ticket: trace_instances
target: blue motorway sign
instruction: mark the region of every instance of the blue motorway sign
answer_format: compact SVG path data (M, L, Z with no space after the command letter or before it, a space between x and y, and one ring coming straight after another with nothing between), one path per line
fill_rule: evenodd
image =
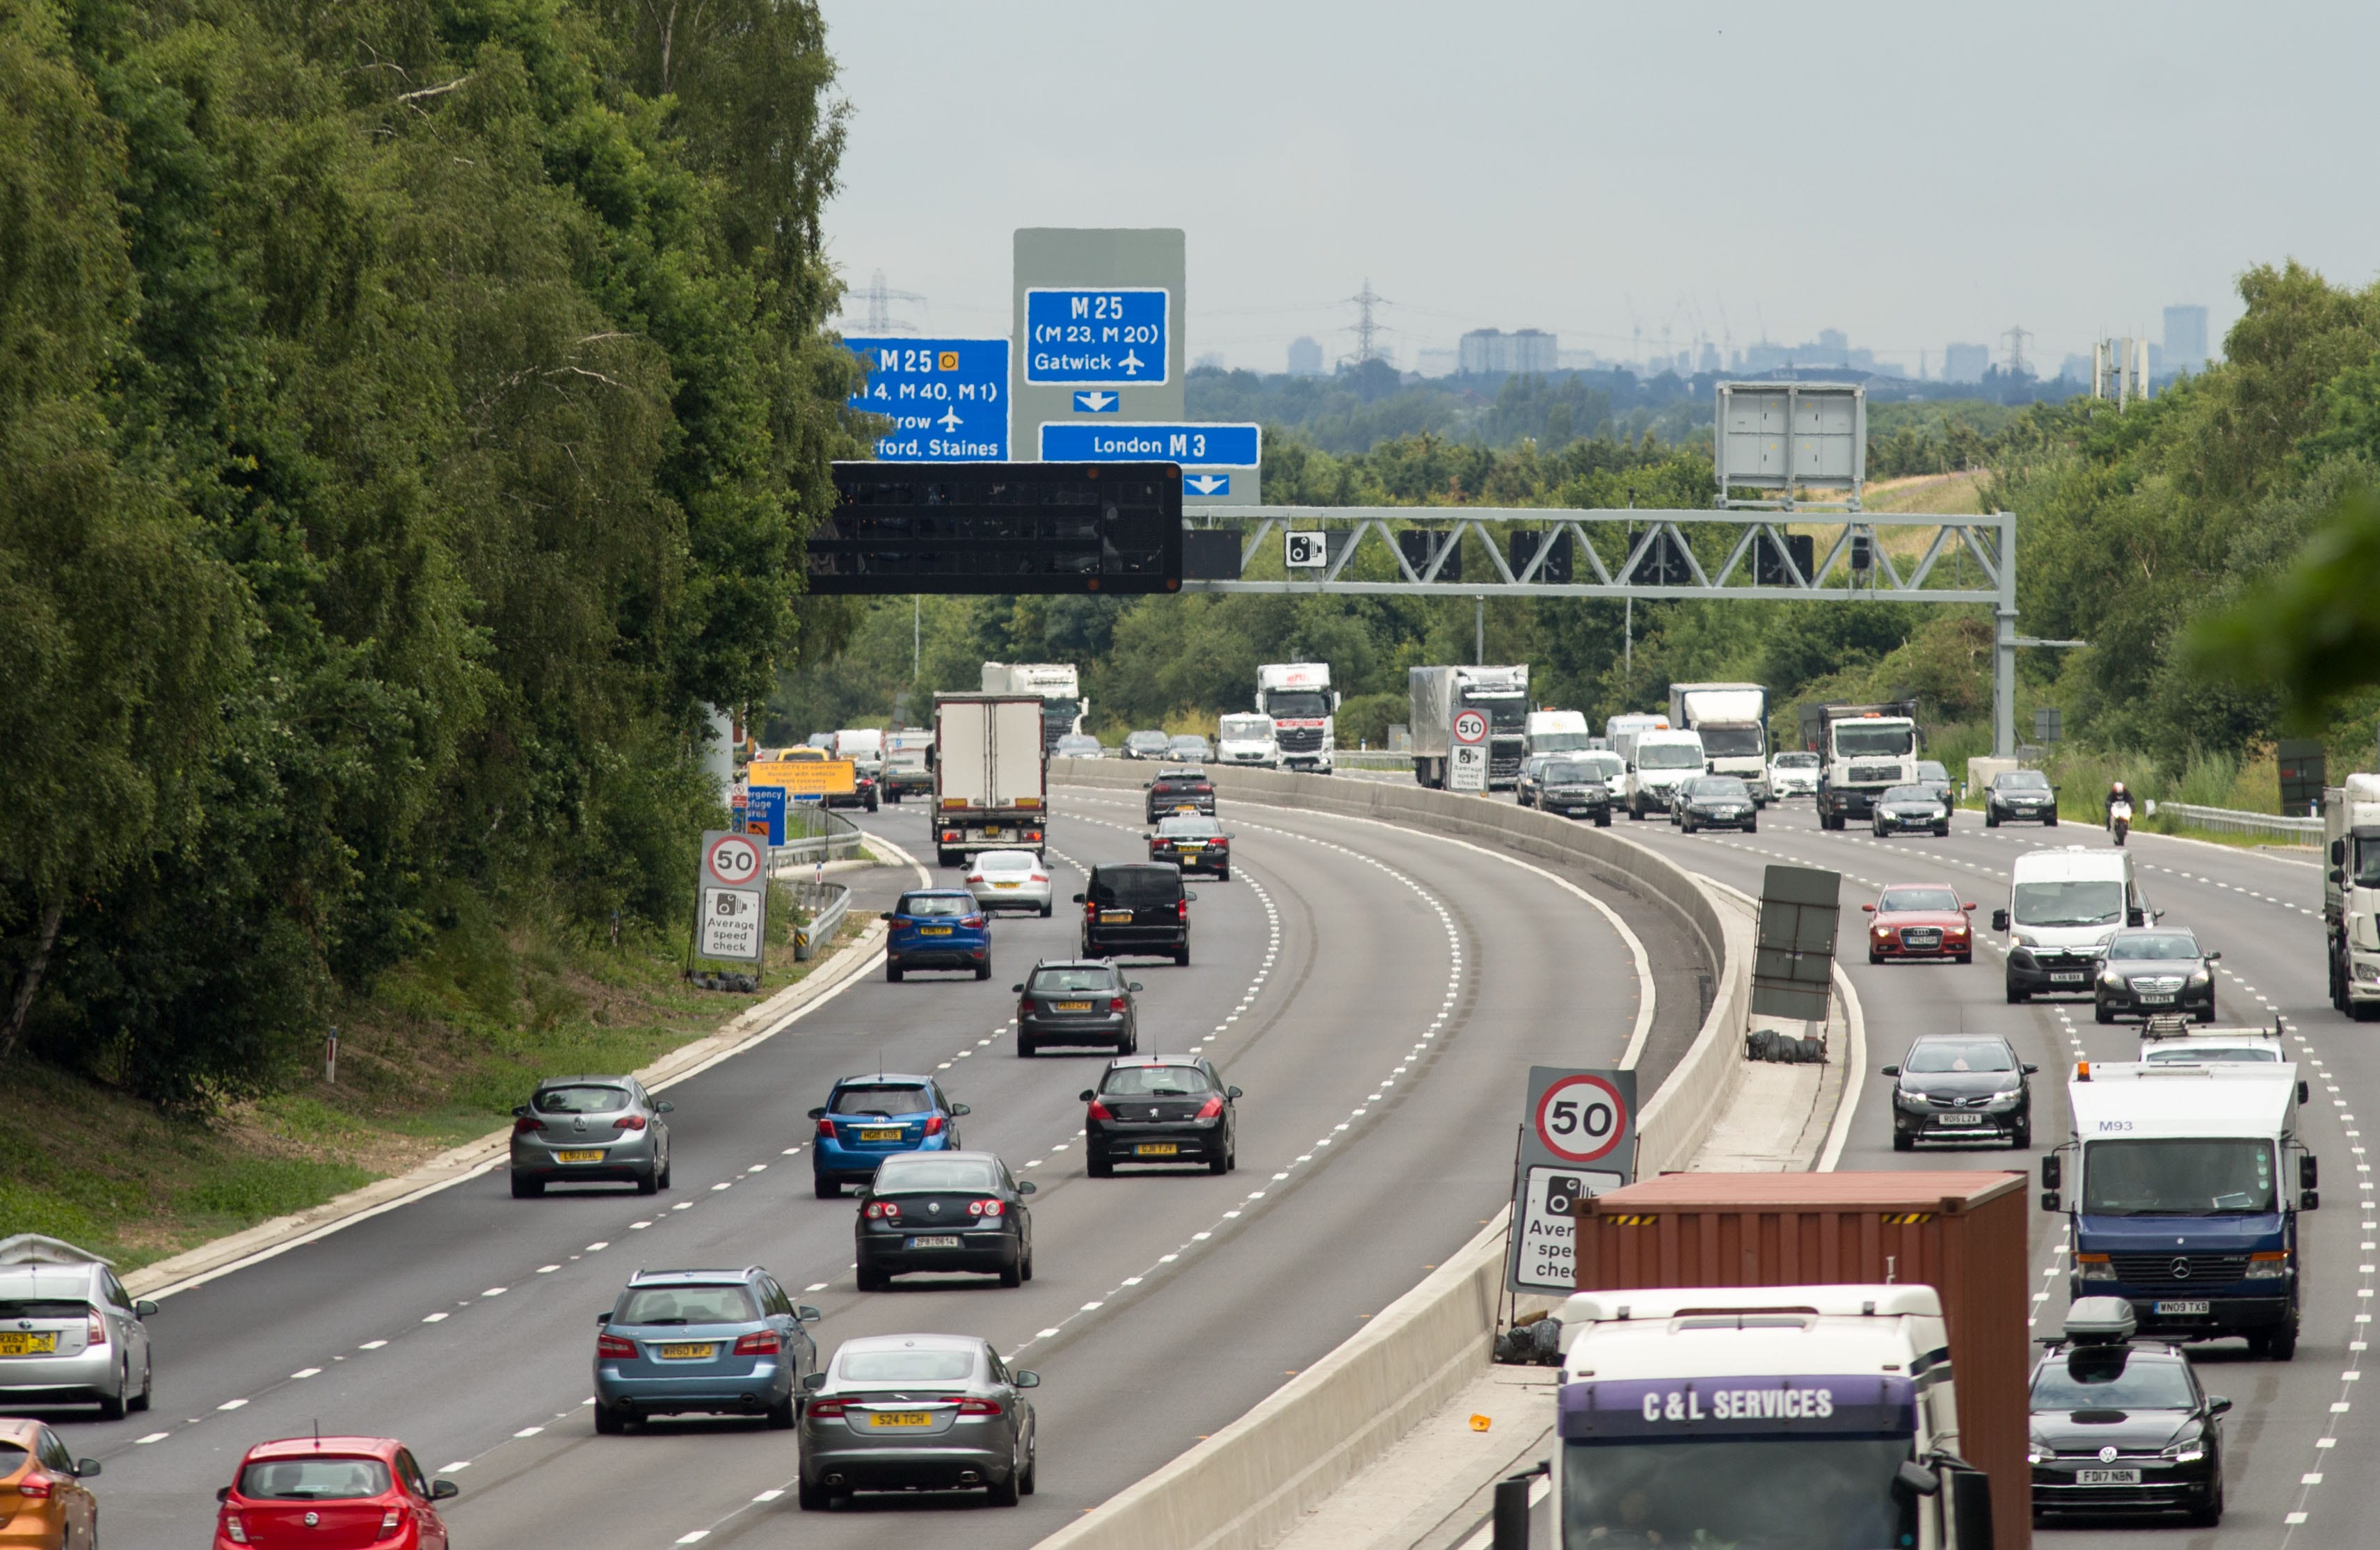
M1232 490L1232 475L1228 473L1199 472L1185 474L1183 481L1185 495L1206 498L1228 497Z
M1170 293L1152 287L1028 288L1026 292L1025 381L1050 384L1162 384L1169 380Z
M1039 455L1044 462L1133 462L1171 461L1188 468L1256 468L1260 463L1260 427L1253 423L1181 423L1079 421L1043 423L1039 429Z
M851 407L891 418L892 430L877 438L875 454L879 461L910 463L1008 461L1012 451L1008 405L1010 341L1003 339L844 338L870 369L867 385L848 401Z
M770 846L782 846L785 842L785 818L787 793L783 787L747 787L744 821L739 827L746 832L757 837L765 836Z
M1116 413L1120 406L1122 396L1115 392L1103 390L1075 391L1072 395L1074 411L1080 413Z

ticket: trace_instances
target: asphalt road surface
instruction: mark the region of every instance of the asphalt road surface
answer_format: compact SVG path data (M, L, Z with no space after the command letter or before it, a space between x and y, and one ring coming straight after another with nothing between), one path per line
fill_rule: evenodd
M153 1320L157 1408L116 1424L57 1411L76 1452L106 1461L98 1487L107 1544L153 1550L201 1541L237 1457L255 1441L322 1431L395 1435L463 1488L447 1519L463 1550L563 1537L589 1550L638 1550L800 1532L806 1544L880 1544L912 1515L957 1513L968 1545L1026 1545L1226 1423L1346 1337L1475 1233L1502 1205L1524 1068L1533 1061L1612 1064L1629 1042L1642 994L1630 948L1606 917L1543 874L1482 849L1327 817L1224 807L1239 836L1232 881L1194 880L1194 963L1138 965L1145 1052L1203 1048L1244 1088L1237 1172L1085 1176L1077 1095L1101 1067L1098 1054L1014 1057L1009 987L1038 957L1071 955L1081 865L1146 856L1133 793L1064 794L1053 830L1060 913L999 922L993 979L866 976L769 1041L672 1087L674 1188L653 1198L599 1185L516 1202L498 1169L175 1295ZM795 1439L751 1421L687 1419L599 1439L588 1404L595 1316L634 1269L757 1264L822 1311L820 1350L854 1336L916 1330L980 1333L1039 1373L1039 1495L995 1511L970 1496L864 1500L821 1517L794 1507ZM972 1111L962 1132L1036 1181L1037 1279L1018 1290L960 1278L860 1295L851 1275L852 1205L811 1197L806 1114L838 1075L879 1069L938 1072ZM1675 923L1604 880L1580 876L1640 931L1659 985L1645 1060L1646 1096L1699 1021L1703 978ZM913 854L925 850L923 810L905 806L865 820ZM857 875L857 908L882 908L913 874L886 867Z

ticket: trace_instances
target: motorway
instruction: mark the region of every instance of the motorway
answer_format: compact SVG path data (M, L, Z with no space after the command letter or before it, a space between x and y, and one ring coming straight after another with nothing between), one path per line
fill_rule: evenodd
M1502 1207L1524 1069L1531 1061L1617 1062L1652 998L1642 1063L1647 1096L1699 1023L1698 957L1659 912L1585 877L1636 929L1654 973L1645 985L1622 929L1548 874L1479 848L1321 816L1224 806L1238 837L1232 881L1194 880L1194 964L1140 966L1143 1051L1205 1050L1243 1088L1238 1172L1087 1178L1079 1162L1080 1103L1102 1056L1014 1057L1009 986L1038 957L1071 955L1076 933L1066 899L1087 863L1146 857L1135 793L1064 792L1056 800L1057 916L1000 921L991 983L954 975L863 976L772 1038L672 1086L674 1188L653 1198L598 1186L516 1202L500 1169L167 1297L153 1329L157 1408L112 1425L59 1411L74 1451L106 1462L98 1488L108 1544L162 1550L206 1536L236 1459L254 1441L322 1431L395 1435L464 1489L448 1520L465 1550L564 1535L588 1550L640 1550L801 1532L807 1544L881 1544L907 1513L962 1510L969 1545L1027 1545L1231 1421L1416 1282ZM690 1419L597 1438L588 1403L595 1318L636 1267L739 1265L761 1263L826 1317L814 1330L823 1354L850 1336L920 1329L981 1334L1038 1373L1039 1493L1014 1511L976 1507L976 1498L865 1499L820 1517L794 1506L795 1439L752 1421ZM1037 1279L1018 1290L959 1279L860 1295L851 1274L852 1205L811 1198L806 1114L839 1075L879 1069L937 1072L971 1113L963 1133L1036 1181ZM889 807L865 823L913 854L925 849L922 810ZM914 873L889 866L854 874L858 908L881 909Z

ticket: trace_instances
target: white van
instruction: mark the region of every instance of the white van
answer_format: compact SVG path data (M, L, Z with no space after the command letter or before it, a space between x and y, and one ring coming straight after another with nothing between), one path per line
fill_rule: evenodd
M885 751L885 733L879 729L842 729L834 733L832 752L834 757L852 761L858 774L873 778L881 772Z
M1669 811L1676 784L1707 772L1708 762L1700 735L1691 731L1653 729L1634 733L1632 748L1626 753L1625 802L1632 820L1642 820L1648 811Z
M1993 929L2012 933L2006 971L2006 997L2010 1003L2022 1003L2037 993L2091 996L2094 974L2114 932L2128 926L2144 926L2156 917L2140 886L2129 850L2077 845L2033 852L2019 857L2012 867L2010 905L1994 913Z
M1645 731L1668 731L1670 723L1666 716L1657 713L1621 713L1606 719L1605 736L1608 747L1626 759L1632 757L1634 739Z
M1220 717L1216 750L1217 763L1269 768L1278 765L1280 758L1274 718L1261 713L1233 713Z

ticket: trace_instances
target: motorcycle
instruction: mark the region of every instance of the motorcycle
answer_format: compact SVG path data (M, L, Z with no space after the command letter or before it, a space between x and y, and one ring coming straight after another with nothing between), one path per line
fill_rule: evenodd
M2108 825L2116 845L2119 847L2124 846L2134 809L2129 800L2119 800L2110 804Z

